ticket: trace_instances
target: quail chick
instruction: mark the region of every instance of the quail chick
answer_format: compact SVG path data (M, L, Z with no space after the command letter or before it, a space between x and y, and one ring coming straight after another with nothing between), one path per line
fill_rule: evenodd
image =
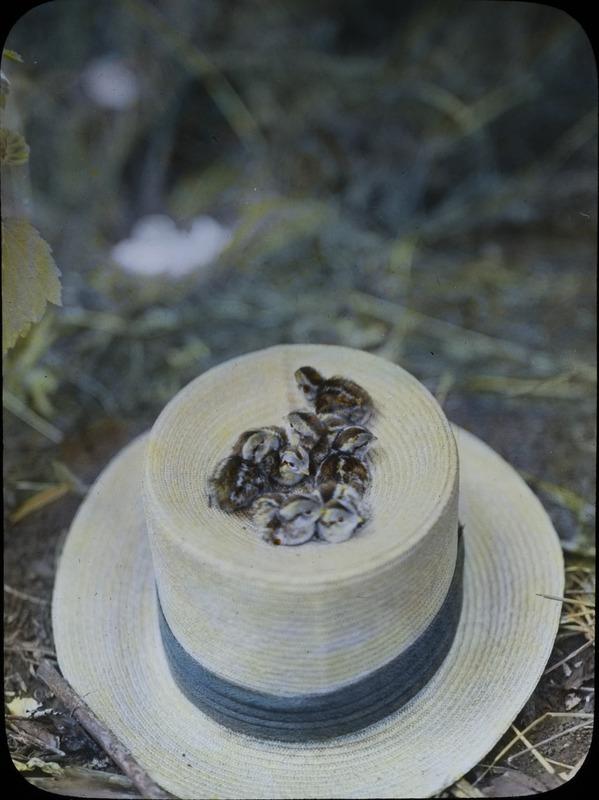
M340 417L332 416L322 422L322 430L319 437L310 450L310 465L311 475L314 476L319 466L326 457L330 454L333 447L333 443L340 431L347 427L347 421ZM313 415L318 419L317 415Z
M333 377L322 382L319 386L314 398L314 406L316 413L324 419L331 416L341 416L349 422L355 424L365 423L372 413L372 401L368 393L356 383L348 379L337 377Z
M350 538L357 528L364 520L352 505L336 501L331 501L323 507L316 524L316 530L320 538L328 542L337 543L345 541Z
M372 409L372 401L369 395L363 388L353 381L339 377L333 377L326 380L315 368L308 366L303 366L295 372L295 378L299 388L314 405L316 413L324 419L333 416L341 416L349 422L356 424L365 422L370 416Z
M321 508L320 500L316 494L296 494L288 497L281 505L278 511L278 527L272 532L271 540L274 544L287 545L298 545L308 541L314 535Z
M284 502L286 496L281 493L267 493L259 496L254 500L251 509L253 522L257 530L262 536L266 540L270 541L273 534L279 526L280 522L278 515L281 504Z
M371 431L361 426L349 426L336 430L331 443L332 450L353 455L359 458L363 458L369 448L374 436Z
M365 490L370 478L368 469L364 462L355 456L350 454L333 452L325 458L318 468L315 479L318 486L331 482L350 485L361 493Z
M287 448L278 453L278 458L272 473L273 480L280 485L288 487L294 486L308 476L309 472L310 462L309 453L300 445L287 447Z
M255 498L265 490L267 483L265 476L259 465L246 461L239 455L234 454L228 457L217 469L210 482L211 495L220 509L230 513L250 505Z
M286 445L287 439L285 431L281 427L272 426L267 428L249 430L241 434L233 448L234 453L240 455L245 460L261 465L267 473L271 470L275 462L277 453L280 448Z
M295 377L298 387L305 395L307 399L313 402L320 390L324 382L323 376L315 369L309 366L304 366L295 371Z
M364 520L366 513L366 505L363 493L354 487L348 484L331 481L318 486L324 507L338 502L345 506L350 507Z
M300 411L293 411L287 416L290 427L289 439L292 444L300 444L307 450L311 449L316 443L324 432L325 428L324 424L316 414L310 412Z

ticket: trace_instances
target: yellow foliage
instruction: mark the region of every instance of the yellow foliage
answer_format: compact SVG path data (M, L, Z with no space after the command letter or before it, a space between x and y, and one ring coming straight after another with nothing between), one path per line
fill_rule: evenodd
M26 219L10 218L2 220L2 277L3 355L11 348L19 337L27 333L32 323L37 322L42 318L48 301L60 306L61 298L60 273L55 264L51 254L51 248Z
M19 165L26 163L29 157L29 148L23 136L17 132L6 128L0 128L0 162L2 166L10 164Z

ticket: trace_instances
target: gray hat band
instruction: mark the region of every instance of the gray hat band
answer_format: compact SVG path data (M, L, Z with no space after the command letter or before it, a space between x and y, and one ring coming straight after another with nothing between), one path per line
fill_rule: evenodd
M390 661L357 681L329 692L288 696L278 696L247 688L224 679L208 670L182 647L169 626L159 603L159 614L162 639L172 674L181 691L200 709L218 722L238 732L265 739L296 742L327 739L351 733L379 721L403 706L425 686L441 665L452 644L462 608L462 584L464 553L463 537L460 526L455 572L446 596L438 612L428 626L411 645Z

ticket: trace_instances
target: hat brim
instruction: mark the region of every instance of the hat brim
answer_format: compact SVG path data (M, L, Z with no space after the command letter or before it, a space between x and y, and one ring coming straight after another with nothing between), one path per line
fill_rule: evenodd
M264 741L229 731L201 712L175 686L162 648L155 585L142 505L143 460L146 436L140 437L117 455L90 491L71 528L58 567L53 603L54 636L60 667L67 680L159 785L179 797L262 798L423 797L441 791L478 763L503 734L536 687L552 648L560 617L561 604L543 595L562 596L564 577L560 542L544 509L517 473L490 448L462 429L454 427L460 461L460 520L465 529L464 607L453 646L435 677L405 706L381 722L355 733L325 742L293 744Z

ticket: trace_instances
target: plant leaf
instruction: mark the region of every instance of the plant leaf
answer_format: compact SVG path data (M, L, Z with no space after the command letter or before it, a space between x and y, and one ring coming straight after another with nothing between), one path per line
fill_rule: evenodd
M29 157L30 149L22 135L15 131L4 128L0 128L0 162L2 166L10 164L21 165L27 162Z
M3 49L2 56L15 61L23 63L23 59L20 54L15 51L11 49Z
M3 351L4 355L14 344L19 337L26 334L33 322L38 322L42 317L48 301L60 306L61 298L60 273L53 260L50 247L31 224L26 219L11 218L2 220L2 281Z

